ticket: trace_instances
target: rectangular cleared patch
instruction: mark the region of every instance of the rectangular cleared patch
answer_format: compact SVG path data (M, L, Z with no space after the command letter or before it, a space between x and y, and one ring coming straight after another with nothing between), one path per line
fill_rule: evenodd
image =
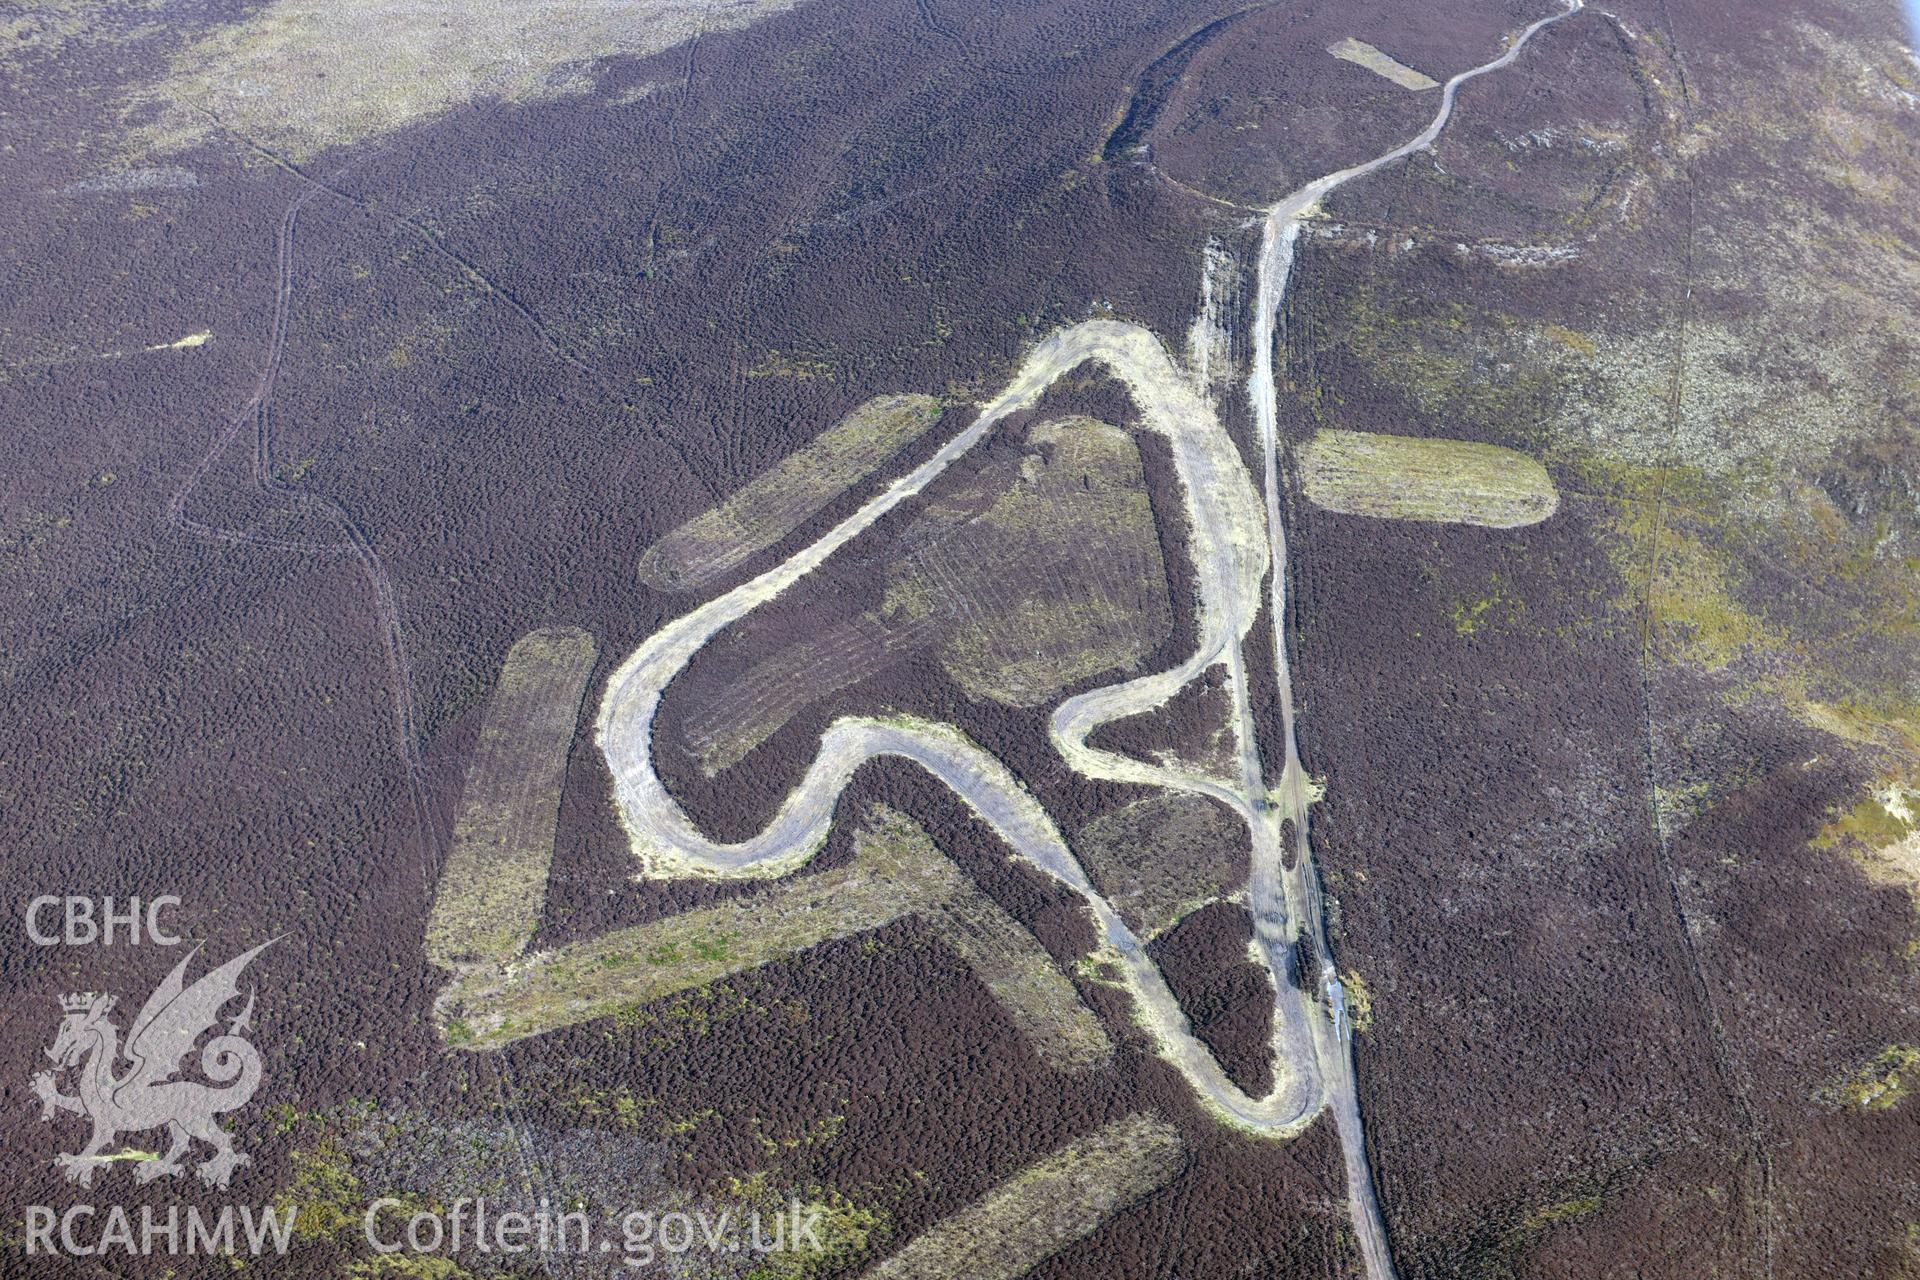
M1318 506L1341 513L1386 518L1454 522L1508 529L1540 522L1557 510L1559 496L1544 466L1531 457L1503 447L1469 441L1397 436L1345 430L1324 430L1298 449L1301 477L1307 497Z
M597 649L591 634L571 627L527 633L511 648L483 714L480 737L468 770L449 854L427 930L427 954L436 965L451 969L476 960L507 960L519 954L537 928L543 909L567 754L574 737L581 702Z

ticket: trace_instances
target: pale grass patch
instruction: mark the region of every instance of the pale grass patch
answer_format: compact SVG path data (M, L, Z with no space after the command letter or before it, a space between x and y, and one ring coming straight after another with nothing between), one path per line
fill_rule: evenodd
M1560 497L1544 466L1529 456L1503 447L1460 440L1411 437L1342 430L1322 430L1298 450L1306 496L1317 505L1342 513L1387 518L1454 522L1506 529L1535 524L1554 514Z

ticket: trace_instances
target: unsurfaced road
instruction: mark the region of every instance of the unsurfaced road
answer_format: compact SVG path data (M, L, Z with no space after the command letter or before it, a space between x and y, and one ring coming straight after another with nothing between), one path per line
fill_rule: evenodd
M1261 494L1209 404L1149 330L1114 320L1089 321L1055 333L1034 347L1007 388L941 450L790 559L682 616L649 637L612 676L599 714L597 738L610 766L624 823L649 875L778 876L799 867L824 845L838 796L859 766L878 755L909 758L941 780L1023 857L1082 896L1093 913L1162 1052L1223 1121L1279 1137L1300 1131L1325 1104L1332 1109L1343 1147L1356 1240L1370 1278L1385 1280L1394 1270L1367 1163L1347 1025L1329 1014L1343 999L1327 941L1309 830L1309 790L1298 756L1285 621L1286 557L1273 360L1277 327L1302 219L1331 191L1429 146L1446 125L1462 83L1511 64L1536 32L1579 11L1582 0L1568 0L1568 7L1512 36L1499 56L1446 82L1433 119L1420 134L1369 161L1323 176L1287 195L1266 212L1258 271L1250 396L1263 465ZM1198 1039L1146 950L1091 881L1048 814L1002 764L952 726L908 718L843 717L828 727L808 771L765 829L742 843L708 840L666 791L651 760L654 721L664 689L718 632L784 592L888 513L914 497L1009 415L1032 405L1059 376L1092 360L1125 382L1141 412L1141 428L1167 438L1186 507L1200 610L1197 649L1178 667L1094 690L1060 704L1050 720L1051 741L1069 766L1088 777L1166 787L1209 796L1238 812L1252 837L1251 901L1257 940L1274 988L1273 1090L1257 1099L1238 1089ZM1100 751L1087 738L1103 723L1154 709L1217 663L1228 667L1239 737L1240 777L1223 779ZM1282 783L1266 794L1241 650L1264 602L1271 606L1284 738ZM1304 939L1318 959L1325 1006L1287 980L1288 955ZM1289 822L1296 855L1289 870L1282 855Z

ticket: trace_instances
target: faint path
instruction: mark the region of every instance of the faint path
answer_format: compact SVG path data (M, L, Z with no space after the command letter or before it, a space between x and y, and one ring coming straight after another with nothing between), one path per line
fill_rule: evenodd
M957 56L963 59L967 52L967 46L954 31L940 20L934 9L933 0L916 0L918 15L922 25L928 30L951 44Z
M268 344L253 391L244 405L218 429L210 446L168 500L162 518L167 525L209 541L293 553L350 555L358 562L373 590L377 628L386 660L394 706L394 734L405 772L421 848L420 870L427 899L433 900L432 867L442 844L432 810L420 748L414 689L394 585L384 562L362 529L343 507L329 499L283 484L273 474L270 404L289 332L297 224L301 211L320 194L330 194L373 216L381 216L369 205L334 184L360 162L354 160L323 181L208 114L224 131L298 180L303 188L286 206L277 230L276 286ZM334 524L341 534L335 539L298 539L208 524L187 514L186 506L194 489L250 423L254 430L252 477L255 488ZM385 215L413 232L532 328L555 357L592 377L609 391L610 379L565 350L539 317L421 224L402 215ZM529 1140L518 1089L503 1054L494 1077L525 1182L531 1187L552 1187L552 1179ZM678 445L656 429L654 433L678 453ZM543 1255L543 1269L552 1276L553 1260Z
M415 235L433 254L448 263L482 293L496 301L519 319L557 361L588 377L612 403L623 403L630 392L618 379L576 353L531 306L489 275L473 260L448 244L441 234L408 214L386 210L338 185L338 180L355 165L346 165L330 179L321 178L253 138L239 132L211 112L202 111L218 128L259 156L308 185L311 194L326 193L372 218L385 220ZM703 473L694 467L677 437L649 422L642 425L651 438L675 455L687 476L717 502L719 496ZM690 91L693 53L690 48L687 76Z
M1696 181L1690 164L1686 169L1688 205L1682 289L1677 328L1674 370L1668 405L1668 436L1654 501L1654 525L1648 555L1646 591L1642 620L1640 664L1642 678L1650 825L1658 866L1672 911L1675 937L1685 959L1688 990L1706 1025L1717 1076L1738 1114L1747 1151L1758 1185L1750 1193L1758 1220L1759 1275L1774 1280L1778 1230L1774 1165L1753 1108L1751 1078L1735 1061L1718 1007L1714 1003L1686 914L1666 824L1659 807L1660 781L1656 755L1655 692L1653 677L1653 599L1669 513L1680 509L1670 494L1670 477L1684 404L1689 329L1693 313ZM1681 96L1680 120L1690 129L1694 122L1694 94L1667 0L1659 0L1660 23L1666 34L1666 50L1676 70ZM1619 18L1608 15L1619 30Z
M369 539L345 509L330 500L280 483L273 475L269 403L277 382L289 326L296 230L300 212L322 189L309 183L286 207L277 230L276 288L268 344L253 391L243 406L217 431L211 446L172 494L164 510L165 523L207 540L288 552L350 555L359 563L373 590L375 610L394 703L396 744L402 757L417 825L429 853L438 846L418 743L413 685L391 578ZM188 498L216 462L249 425L253 428L252 479L257 490L336 526L339 537L325 540L286 537L207 524L186 514ZM422 860L423 883L430 889L429 871Z
M1687 220L1681 298L1678 313L1673 374L1666 403L1668 431L1653 499L1653 518L1645 567L1646 587L1642 607L1639 660L1643 700L1644 749L1650 829L1657 870L1671 910L1676 945L1684 961L1687 993L1701 1015L1719 1082L1735 1109L1758 1185L1748 1192L1758 1224L1759 1274L1770 1280L1774 1273L1775 1236L1774 1169L1754 1111L1750 1078L1734 1058L1720 1011L1714 1002L1689 921L1672 852L1668 821L1661 811L1662 788L1657 753L1654 629L1656 593L1671 504L1669 493L1684 410L1688 343L1694 298L1695 184L1689 169Z

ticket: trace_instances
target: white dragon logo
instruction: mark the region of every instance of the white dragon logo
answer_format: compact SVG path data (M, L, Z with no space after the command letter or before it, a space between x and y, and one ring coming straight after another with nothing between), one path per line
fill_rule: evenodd
M197 1166L197 1176L210 1186L227 1187L233 1170L251 1158L234 1150L232 1136L214 1122L217 1116L245 1105L257 1090L262 1076L262 1057L243 1036L253 1011L254 994L250 989L244 1010L200 1051L200 1069L213 1084L175 1078L202 1035L217 1024L221 1007L239 996L238 979L245 966L271 942L242 954L186 987L183 976L196 951L181 962L150 996L131 1025L123 1050L118 1027L107 1017L116 1003L112 997L89 992L60 998L64 1016L48 1056L60 1071L74 1071L78 1094L61 1093L52 1071L37 1072L31 1085L42 1102L42 1122L65 1110L90 1118L94 1128L90 1139L80 1152L59 1154L55 1162L70 1180L89 1187L96 1167L121 1159L138 1160L136 1178L143 1183L180 1172L193 1138L213 1147L215 1154ZM159 1157L134 1152L106 1153L121 1135L165 1126L172 1145ZM131 1065L115 1074L122 1056Z

